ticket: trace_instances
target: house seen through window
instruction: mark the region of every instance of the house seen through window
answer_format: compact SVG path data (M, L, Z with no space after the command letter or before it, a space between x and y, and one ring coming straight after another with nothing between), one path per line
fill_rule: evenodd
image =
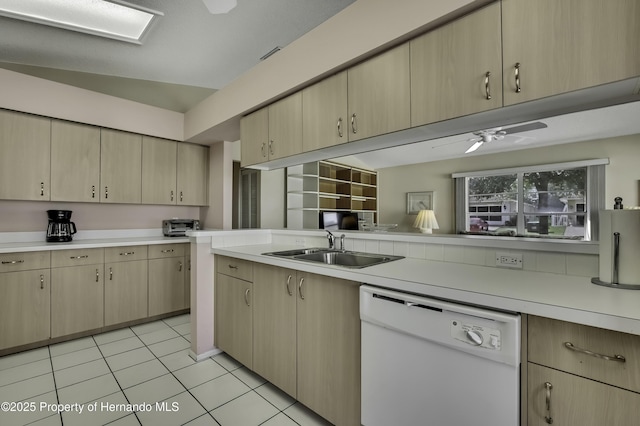
M552 165L527 168L507 169L454 175L457 181L457 227L459 233L486 235L583 240L595 239L596 226L591 218L593 212L597 212L603 202L604 173L601 165L583 165L578 162L561 164L555 169Z

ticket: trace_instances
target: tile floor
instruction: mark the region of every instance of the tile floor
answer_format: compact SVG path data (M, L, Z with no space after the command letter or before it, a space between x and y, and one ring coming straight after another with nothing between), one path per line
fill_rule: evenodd
M9 402L9 411L4 403L0 412L0 425L79 425L86 426L110 424L116 426L141 425L167 426L178 425L266 426L327 425L328 423L260 377L251 372L225 354L220 354L197 363L189 357L190 337L189 315L182 315L163 320L118 330L32 350L0 358L0 403Z

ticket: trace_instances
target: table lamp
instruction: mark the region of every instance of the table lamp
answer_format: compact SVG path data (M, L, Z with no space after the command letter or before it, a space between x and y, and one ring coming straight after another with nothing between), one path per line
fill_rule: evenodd
M413 225L413 227L420 229L420 232L425 233L431 234L433 229L439 229L439 227L433 210L420 210L416 219Z

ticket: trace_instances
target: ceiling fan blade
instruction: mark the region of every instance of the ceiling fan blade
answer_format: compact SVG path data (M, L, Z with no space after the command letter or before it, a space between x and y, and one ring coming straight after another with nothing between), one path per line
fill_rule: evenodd
M549 127L545 123L541 122L534 122L530 123L501 130L501 134L509 134L528 131L540 129Z
M470 153L476 151L479 147L483 145L484 142L481 140L477 141L470 147L470 148L465 151L465 155L467 153Z

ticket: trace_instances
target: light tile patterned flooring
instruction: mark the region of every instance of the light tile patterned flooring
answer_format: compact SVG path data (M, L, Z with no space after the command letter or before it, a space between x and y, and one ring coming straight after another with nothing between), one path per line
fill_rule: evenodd
M115 426L142 425L166 426L181 425L264 426L328 425L327 422L225 354L220 354L197 363L189 357L190 321L189 315L182 315L163 320L118 330L32 350L0 358L0 402L10 402L8 412L5 404L0 411L0 426L35 425L75 425L88 426L109 424ZM57 411L64 404L69 404L69 411ZM131 411L135 403L140 410ZM23 409L19 413L10 409ZM82 414L77 407L82 407Z

